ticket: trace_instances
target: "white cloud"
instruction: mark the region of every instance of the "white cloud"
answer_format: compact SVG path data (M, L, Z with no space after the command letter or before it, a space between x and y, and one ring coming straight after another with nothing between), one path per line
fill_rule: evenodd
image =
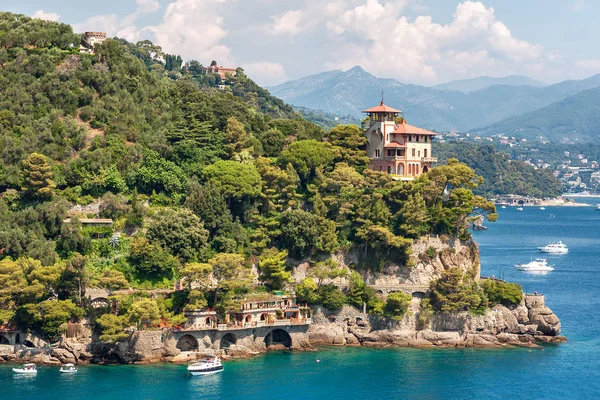
M327 30L337 42L329 66L346 68L358 64L378 75L394 76L410 82L432 83L447 77L458 77L484 73L501 74L510 73L506 68L518 66L532 69L543 60L543 47L515 38L505 24L497 20L493 8L488 8L480 2L466 1L458 4L452 21L446 25L434 23L431 16L420 16L411 21L400 14L408 2L376 0L366 0L362 4L346 10L333 20L327 23Z
M304 12L300 10L291 10L273 17L274 22L270 30L273 35L295 35L301 32L302 28L300 25L300 23L304 16Z
M73 24L74 32L95 31L101 31L106 32L108 36L115 36L123 38L129 41L134 42L140 39L140 30L136 25L137 19L144 14L156 12L160 7L158 0L135 0L136 8L134 12L123 17L116 14L112 14L96 16L91 17L79 23Z
M33 18L36 18L51 21L57 21L60 19L60 15L56 13L48 12L44 12L46 11L39 9L41 10L37 10L33 15Z
M233 61L230 48L220 42L228 35L228 31L224 28L223 19L218 13L217 6L230 0L176 0L167 6L164 16L158 25L145 27L144 31L150 32L154 37L153 42L160 45L167 52L181 55L185 59L196 59L205 63L214 59L224 65L231 65Z
M140 12L147 13L151 13L157 11L160 7L158 0L136 0L136 4L138 8L137 11Z
M266 86L276 84L288 80L288 77L282 64L266 61L255 62L244 64L243 67L247 75L260 84Z

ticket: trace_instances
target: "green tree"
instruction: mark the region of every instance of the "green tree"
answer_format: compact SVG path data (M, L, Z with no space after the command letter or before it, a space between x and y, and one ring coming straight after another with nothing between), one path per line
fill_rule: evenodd
M21 291L26 287L27 283L23 269L19 263L8 258L4 258L3 260L0 260L0 323L4 324L10 321L14 316L16 306L16 302Z
M368 165L370 160L366 153L366 148L368 140L364 135L362 130L356 125L338 125L332 129L327 135L328 142L333 145L335 150L340 154L336 156L337 161L346 163L351 166L355 167L359 171L364 170Z
M26 328L30 327L36 330L49 340L53 341L66 331L67 327L67 321L73 318L75 319L83 317L83 310L79 308L70 300L45 300L37 304L29 303L21 307L17 312L17 318L20 325Z
M204 185L200 185L196 180L192 180L189 185L187 199L186 197L185 206L194 212L200 219L203 223L205 228L209 230L213 236L224 226L233 222L233 218L219 187L215 184L210 182Z
M97 281L100 287L106 289L111 293L117 290L129 287L129 283L124 274L120 271L112 269L106 269L100 276L96 278Z
M482 280L481 286L490 303L490 306L501 304L508 307L512 307L520 304L523 298L523 293L521 285L514 283L510 283L492 279Z
M384 314L394 319L399 320L403 318L407 311L409 307L412 297L408 294L401 292L393 292L387 296L385 305L384 310Z
M261 143L263 148L264 154L267 157L278 157L286 143L286 137L278 128L272 128L264 132L260 133L259 132L257 136Z
M321 287L318 291L320 299L321 304L328 309L332 310L336 310L340 309L347 303L347 299L343 292L335 285L329 284Z
M442 273L440 278L431 282L430 301L434 310L455 312L462 311L470 311L476 314L480 314L485 312L487 300L485 294L471 275L464 273L456 267L452 267Z
M238 153L242 150L246 141L248 137L243 124L238 121L235 117L228 117L227 124L225 132L225 140L227 151L230 157L234 155L232 154Z
M319 301L319 296L317 292L318 287L314 280L310 278L304 278L301 283L295 286L295 291L297 298L297 303L313 304L317 304Z
M31 153L23 162L23 173L24 185L23 189L33 196L40 198L47 198L52 195L52 191L56 186L55 182L52 180L53 176L52 168L48 162L47 158L43 155L38 153Z
M233 161L219 161L203 169L204 174L207 180L217 187L223 194L230 205L233 200L238 201L251 200L260 196L262 187L261 182L261 178L255 166L251 164L244 164Z
M278 290L283 288L285 284L291 282L292 276L290 272L286 270L286 263L288 252L284 250L280 251L275 248L270 248L264 250L260 257L259 268L261 273L260 278L270 289Z
M122 315L118 316L113 314L104 314L96 319L96 323L100 328L102 332L99 337L102 342L118 342L126 339L130 336L124 330L129 326L129 320L127 315Z
M322 284L325 280L332 280L346 275L346 270L339 265L333 258L330 258L325 261L318 262L312 267L308 270L308 275L313 278L317 281L317 288L320 289Z
M177 259L166 251L159 245L150 243L146 238L138 237L131 240L130 247L129 261L141 276L152 278L167 276L171 276L179 264Z
M305 185L314 176L317 168L320 167L326 169L334 161L335 154L330 143L325 143L314 140L301 140L293 143L286 149L282 151L278 159L279 165L283 168L291 163Z
M319 232L316 217L311 213L301 210L287 210L280 215L280 224L281 234L279 238L279 242L282 247L286 249L295 257L301 258L309 255L316 243L316 239Z
M130 322L136 324L137 328L140 329L149 327L158 323L160 318L160 311L156 302L156 301L148 299L143 299L133 303L129 309L128 314Z
M193 286L199 286L205 288L210 287L211 283L210 277L213 271L212 264L194 262L185 264L183 268L182 267L180 271L180 275L184 278L187 283L189 291L190 289L191 291Z
M177 211L166 210L155 217L148 227L146 235L149 241L157 244L185 262L197 259L199 251L207 244L209 234L199 217L190 210L185 208Z
M429 231L429 223L430 219L425 202L420 193L416 193L413 195L409 195L408 199L404 201L398 213L397 220L399 231L403 236L411 238L418 238L425 234Z

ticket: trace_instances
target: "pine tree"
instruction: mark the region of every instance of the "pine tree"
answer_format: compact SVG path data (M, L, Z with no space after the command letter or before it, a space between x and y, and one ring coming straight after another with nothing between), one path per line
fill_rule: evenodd
M23 171L24 183L23 190L29 192L32 196L40 198L46 198L51 197L52 191L56 186L55 182L52 180L53 176L52 169L44 155L37 153L31 153L23 162Z

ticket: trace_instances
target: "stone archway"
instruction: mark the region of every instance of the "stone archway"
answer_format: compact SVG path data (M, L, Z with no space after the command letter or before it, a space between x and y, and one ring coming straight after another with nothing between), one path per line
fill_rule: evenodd
M405 168L403 163L399 163L397 169L398 167L398 175L400 175L404 176L405 174Z
M15 344L20 344L21 339L20 338L20 333L17 333L15 337Z
M413 298L423 299L427 296L426 295L425 293L420 291L415 291L417 292L413 292L412 295Z
M215 319L213 317L209 316L205 318L205 326L211 328L215 327L216 326Z
M267 348L271 346L276 345L282 346L286 348L292 348L292 339L290 335L287 331L278 328L273 330L265 337L264 341Z
M220 349L232 347L231 346L236 344L237 340L236 336L232 333L227 333L221 338L220 345Z
M247 323L251 323L252 321L252 315L248 315L244 318L244 322Z
M260 317L260 321L268 322L269 320L269 314L267 313L262 313Z
M429 167L425 166L423 168L423 173L427 173L429 169L427 168Z
M199 346L197 339L193 336L189 334L186 334L181 337L177 342L176 347L182 351L197 351Z
M5 336L4 335L0 335L0 344L3 345L9 345L10 343L9 339Z

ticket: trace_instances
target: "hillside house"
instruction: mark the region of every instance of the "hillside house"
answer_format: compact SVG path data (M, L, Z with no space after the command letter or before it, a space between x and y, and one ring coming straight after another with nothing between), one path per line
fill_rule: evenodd
M432 154L432 139L436 134L432 132L407 124L404 118L400 117L401 111L385 105L383 99L379 106L362 111L367 114L370 120L369 126L364 133L368 140L367 153L371 160L369 165L370 169L397 175L403 180L411 180L420 175L427 172L437 160Z

